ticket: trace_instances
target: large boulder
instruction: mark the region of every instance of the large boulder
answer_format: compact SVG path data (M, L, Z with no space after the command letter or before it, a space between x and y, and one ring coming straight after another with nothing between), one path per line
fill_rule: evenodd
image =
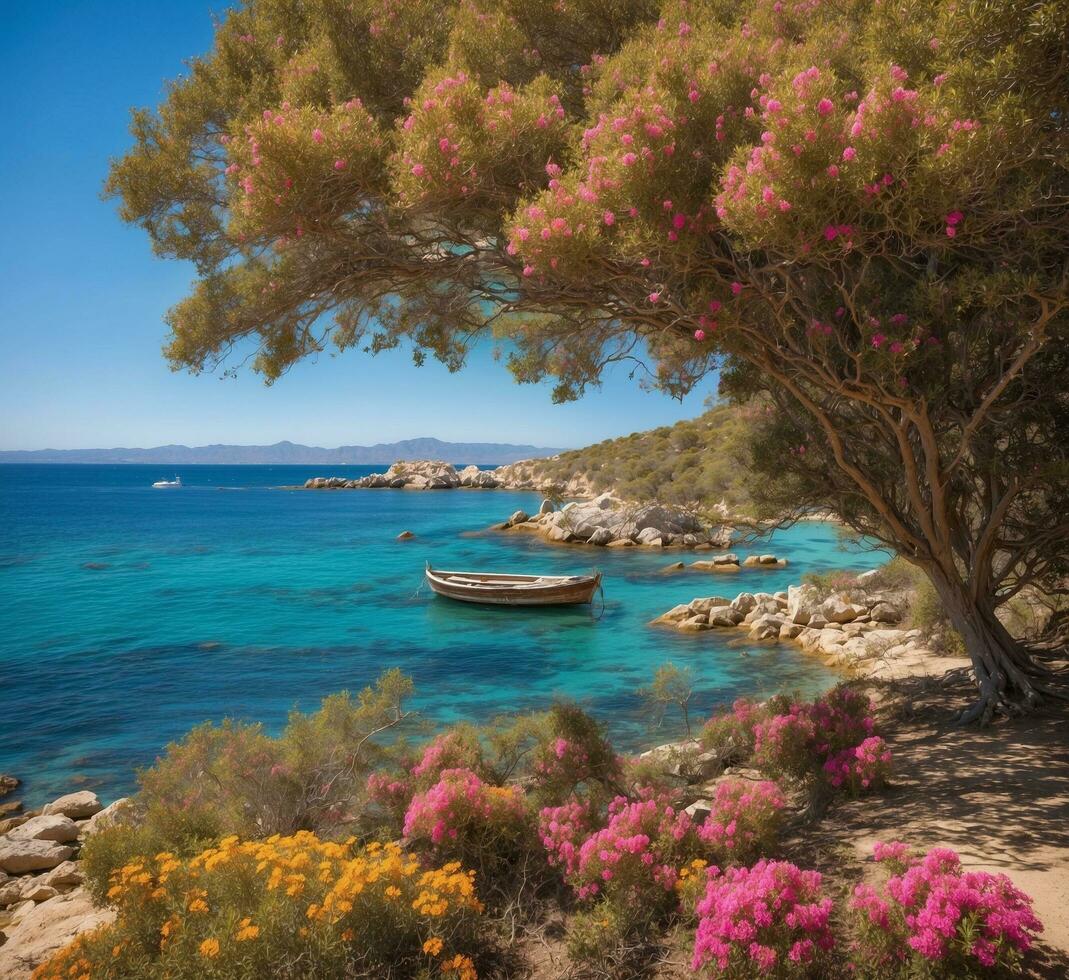
M638 508L631 513L630 518L638 532L648 528L655 528L673 533L696 532L703 530L701 522L695 515L682 509L662 504L649 504Z
M788 618L793 622L800 625L807 625L814 614L818 610L820 603L819 591L813 584L789 585L787 592L787 605L786 610Z
M66 894L58 895L31 908L7 934L7 941L0 949L0 976L8 980L27 980L33 969L80 934L113 922L116 914L113 909L99 909L95 907L89 894L83 887Z
M136 822L134 807L129 798L119 798L89 818L80 828L82 838L88 837L102 830L120 823Z
M544 516L553 513L556 509L552 500L548 499L544 499L541 504L538 512L539 516Z
M529 515L521 509L516 511L509 517L505 523L505 527L513 527L522 523L526 523L529 519Z
M588 539L588 543L593 545L602 546L609 545L613 538L612 532L607 528L602 527L595 530Z
M731 607L735 609L744 615L748 613L756 607L757 601L754 595L750 593L742 592L730 603Z
M79 862L68 860L42 875L37 876L35 880L39 881L60 891L68 890L80 884L85 880Z
M77 825L68 817L58 814L35 816L25 823L9 832L7 836L9 840L39 840L66 843L77 839L79 832Z
M14 791L20 784L20 780L16 777L5 774L0 774L0 796L6 795Z
M867 607L856 604L841 594L826 598L821 604L820 611L829 623L845 623L850 622L868 613Z
M869 614L873 622L889 624L896 624L900 622L902 618L902 611L898 608L890 603L881 601L876 603L871 609Z
M577 540L584 541L588 541L593 534L599 530L609 530L600 528L598 526L586 521L583 521L571 527L572 533Z
M73 856L73 849L69 846L52 841L35 839L25 840L12 840L9 834L0 840L0 869L10 874L21 874L52 869Z
M754 619L750 625L750 638L755 640L778 639L784 622L783 618L776 615L767 613Z
M684 620L692 617L695 613L688 604L679 604L650 622L654 625L675 625Z
M664 532L657 528L648 526L640 530L636 537L637 543L647 546L661 546L663 542Z
M745 615L730 605L714 606L709 610L708 617L708 621L711 626L718 627L733 627L739 625Z
M78 791L61 797L46 805L42 810L42 814L61 814L75 820L87 818L100 811L103 807L96 794L89 791Z

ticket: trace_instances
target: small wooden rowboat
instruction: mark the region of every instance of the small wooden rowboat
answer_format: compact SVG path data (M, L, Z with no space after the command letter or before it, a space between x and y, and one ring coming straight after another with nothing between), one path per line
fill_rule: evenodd
M425 574L431 589L437 594L461 601L476 603L534 606L590 603L601 582L601 572L595 572L589 575L571 576L528 575L446 571L435 570L428 564Z

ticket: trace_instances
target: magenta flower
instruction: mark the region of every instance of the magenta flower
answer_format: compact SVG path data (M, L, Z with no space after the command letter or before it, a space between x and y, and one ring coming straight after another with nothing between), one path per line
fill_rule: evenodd
M698 343L703 342L706 338L706 332L702 329L698 329L694 331L694 338Z
M324 139L324 134L320 128L314 128L311 135L314 142L318 144L318 143L322 143Z
M614 212L607 210L602 215L603 223L607 226L611 226L615 224L616 218Z
M829 98L822 98L819 102L817 107L820 115L825 116L831 113L834 109L834 104Z
M855 159L856 155L855 147L849 146L843 150L842 157L843 161L851 161Z
M649 302L653 304L659 303L661 298L661 292L651 292L648 297Z

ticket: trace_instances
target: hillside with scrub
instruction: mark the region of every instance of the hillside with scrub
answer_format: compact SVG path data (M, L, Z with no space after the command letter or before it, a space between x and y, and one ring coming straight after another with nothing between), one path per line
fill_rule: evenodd
M509 484L551 489L562 495L594 495L609 491L627 500L642 502L654 500L705 509L723 502L732 512L748 509L750 494L746 481L747 441L755 418L762 410L757 405L716 405L694 419L604 441L544 459L530 460L504 466L497 471Z

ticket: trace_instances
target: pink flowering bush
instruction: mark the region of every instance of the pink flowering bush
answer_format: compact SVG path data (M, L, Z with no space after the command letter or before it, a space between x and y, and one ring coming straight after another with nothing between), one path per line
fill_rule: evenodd
M544 805L559 805L569 800L577 793L586 797L594 796L602 803L613 796L621 784L621 762L605 735L601 725L576 706L568 704L557 704L549 712L544 729L534 747L530 790Z
M856 746L842 750L827 760L823 767L825 777L834 789L844 789L855 797L867 790L883 785L888 780L892 756L883 739L878 736L871 736Z
M711 868L703 899L697 905L698 922L691 965L693 970L707 976L766 977L823 976L820 968L835 943L830 924L832 900L821 896L821 874L802 870L790 863L760 860L751 868L732 868L722 874Z
M705 849L696 827L687 814L656 798L633 801L618 796L609 806L608 823L582 843L568 880L581 899L592 899L602 896L626 902L639 902L651 907L663 906L672 893L678 877L678 868L704 853Z
M786 800L778 785L770 781L753 782L728 778L718 783L714 792L711 811L699 830L699 836L710 848L715 859L721 864L738 864L767 853L776 845L784 823Z
M533 823L522 789L518 786L500 787L488 785L476 773L466 769L450 769L444 771L436 784L412 797L404 818L403 834L409 846L421 847L431 853L435 860L457 860L479 871L488 888L507 882L521 856L535 850L537 846Z
M484 756L476 733L469 728L457 727L437 736L425 745L419 758L408 770L417 788L423 789L436 782L444 771L449 769L466 768L486 777Z
M717 713L707 720L698 738L706 750L718 752L725 760L747 761L754 752L754 728L757 723L790 707L790 700L782 696L777 696L762 704L744 698L738 699L733 703L730 711Z
M849 905L857 935L853 953L856 967L862 975L877 977L918 975L951 978L968 977L1012 970L1043 928L1033 911L1031 899L1013 885L1006 875L964 870L955 851L938 847L919 857L912 855L905 844L875 844L874 857L892 873L880 888L865 884L857 885Z
M366 785L366 798L374 813L368 815L381 817L387 832L401 834L406 812L413 797L435 785L446 770L457 769L468 770L489 781L489 773L477 732L468 726L456 726L430 740L414 756L407 750L400 753L398 769L379 770L369 775Z
M811 703L793 702L786 711L757 722L754 727L754 765L774 776L799 779L815 776L822 778L833 788L845 788L854 793L881 785L888 773L892 755L883 740L873 735L875 724L869 699L848 687L840 686Z

